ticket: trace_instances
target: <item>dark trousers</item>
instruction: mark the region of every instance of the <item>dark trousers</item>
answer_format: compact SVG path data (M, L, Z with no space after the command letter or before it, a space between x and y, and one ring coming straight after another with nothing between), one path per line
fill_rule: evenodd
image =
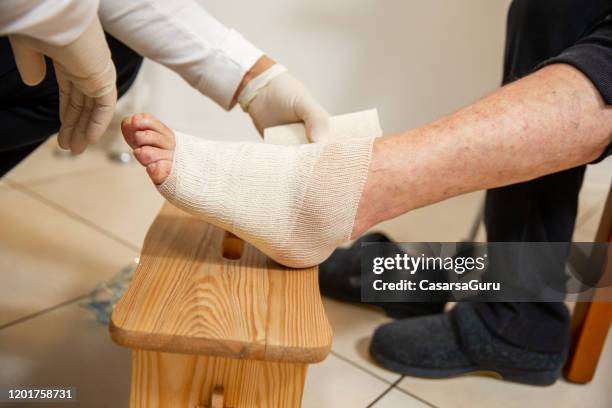
M32 152L60 128L59 113L59 102L58 89L52 63L47 59L47 75L41 84L31 87L24 84L19 75L8 39L1 36L0 41L0 123L2 130L0 137L0 178L4 175ZM117 71L117 85L119 96L123 95L134 82L142 62L142 57L120 42L107 34L107 39Z
M586 166L575 168L542 177L531 181L489 190L486 195L485 220L488 242L571 242L576 219L579 193L583 180ZM516 345L544 352L561 352L568 346L570 317L567 309L563 303L530 303L526 302L506 303L475 303L477 310L489 328L500 337Z

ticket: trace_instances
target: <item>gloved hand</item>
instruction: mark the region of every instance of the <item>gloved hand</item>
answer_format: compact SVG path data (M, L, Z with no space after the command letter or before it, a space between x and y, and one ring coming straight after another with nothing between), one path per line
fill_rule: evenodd
M9 38L20 74L25 83L32 86L38 84L44 79L46 68L43 55L47 55L53 61L60 94L60 114L61 126L58 138L59 146L81 154L89 144L96 143L108 127L113 115L117 98L115 68L97 15L82 35L72 42L64 46L58 46L46 43L44 41L21 35L11 35Z
M242 107L251 117L261 135L265 128L278 125L303 121L305 125L307 136L311 142L320 142L330 137L329 115L304 87L302 83L289 74L283 66L276 64L271 67L253 79L247 84L238 97L238 101Z

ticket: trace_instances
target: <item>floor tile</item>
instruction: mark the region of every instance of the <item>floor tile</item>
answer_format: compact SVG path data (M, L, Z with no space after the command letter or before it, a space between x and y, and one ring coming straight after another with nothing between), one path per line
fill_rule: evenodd
M403 392L396 389L392 389L371 407L376 408L421 408L430 407L432 406L411 396Z
M127 407L129 399L130 373L130 357L129 350L115 345L110 338L107 327L97 323L91 315L77 304L73 304L55 310L44 315L4 329L0 332L0 383L3 387L14 386L76 386L78 403L72 404L57 404L31 405L33 407L75 407L92 408ZM19 403L19 408L31 406Z
M58 179L45 183L37 184L29 187L37 194L75 213L100 227L129 242L137 248L141 246L145 235L150 225L163 203L163 199L154 186L141 166L135 163L120 165L108 165L101 171L89 172L67 178Z
M356 368L350 364L330 354L323 362L309 367L305 388L303 402L303 408L360 408L368 405L384 392L389 385Z
M76 156L70 156L68 153L59 155L58 153L56 137L52 137L44 144L6 175L8 180L20 183L35 183L60 177L77 174L95 169L101 167L106 166L109 162L105 154L102 150L95 147L87 149L83 154Z
M11 188L11 191L1 193L0 210L0 311L0 325L39 311L88 292L100 281L113 275L137 256L137 252L126 247L55 209L43 204L20 191Z
M394 240L402 242L453 242L467 239L471 229L477 218L484 200L484 192L476 192L456 197L419 209L410 212L375 226L373 230L383 231L391 236Z
M366 306L359 306L324 298L324 305L333 330L333 351L343 357L360 366L390 383L396 381L400 376L379 366L373 361L368 352L369 343L374 330L380 325L391 320L380 310Z
M612 348L612 333L608 334L606 346L600 360L598 370L593 381L585 385L574 384L561 380L549 387L538 387L509 383L490 378L480 377L465 377L443 380L430 380L405 377L398 385L405 390L437 406L448 408L474 406L474 402L478 401L479 406L507 408L575 407L606 408L612 406Z

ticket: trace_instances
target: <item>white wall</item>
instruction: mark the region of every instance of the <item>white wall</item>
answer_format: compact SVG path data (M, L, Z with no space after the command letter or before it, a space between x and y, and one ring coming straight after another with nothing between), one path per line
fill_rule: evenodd
M506 12L510 0L437 0L421 1L399 0L202 0L208 11L228 26L235 28L273 58L286 65L311 91L331 113L343 113L373 107L378 108L384 131L390 133L414 127L436 118L474 100L497 87L500 82ZM256 140L256 136L246 117L238 108L228 115L191 89L172 73L156 65L150 64L145 69L145 80L153 86L148 109L177 128L211 138Z

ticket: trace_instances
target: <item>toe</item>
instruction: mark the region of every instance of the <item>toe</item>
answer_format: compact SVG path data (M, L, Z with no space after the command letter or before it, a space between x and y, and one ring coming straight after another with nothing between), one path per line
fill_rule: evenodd
M154 130L139 130L134 133L134 142L137 147L147 146L151 146L163 149L170 150L174 150L175 145L174 141L174 137L169 137L166 135L158 132Z
M126 143L133 149L138 147L134 139L136 130L132 124L133 116L128 116L123 119L121 123L121 130L124 136Z
M154 163L161 160L165 160L172 161L173 155L173 151L172 151L151 146L145 146L134 149L134 154L137 160L144 166Z
M170 174L172 166L172 162L169 160L161 160L154 163L149 164L146 168L147 168L147 172L149 176L154 183L154 184L159 185L163 183Z
M145 113L141 113L133 116L132 119L132 124L136 130L154 130L159 132L163 134L173 134L172 130L169 128L157 118L149 114Z
M150 131L159 133L159 135L156 139L156 146L167 149L174 149L175 145L175 141L174 134L170 128L153 116L145 113L140 113L131 117L131 126L134 130L134 134L139 131Z

